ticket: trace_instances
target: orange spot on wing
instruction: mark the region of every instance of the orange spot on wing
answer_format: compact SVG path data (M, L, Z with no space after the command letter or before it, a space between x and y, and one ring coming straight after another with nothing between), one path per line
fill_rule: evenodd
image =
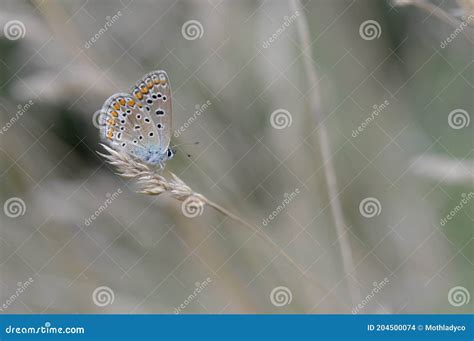
M131 98L128 102L128 105L133 107L135 105L135 101L132 99Z
M114 109L119 110L120 108L120 104L118 102L114 102L113 105Z
M113 117L118 117L118 113L116 111L112 111L111 114Z
M143 94L147 94L148 92L148 88L147 87L143 87L140 89Z
M125 99L121 98L120 101L119 99L120 105L124 106L126 103Z
M135 95L138 100L141 100L143 97L142 93L138 92L136 92Z

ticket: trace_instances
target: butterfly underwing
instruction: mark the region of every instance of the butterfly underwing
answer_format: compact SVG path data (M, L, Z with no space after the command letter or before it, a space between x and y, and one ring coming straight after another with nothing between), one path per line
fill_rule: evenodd
M175 151L170 147L172 115L171 90L168 75L162 70L146 74L132 89L130 94L126 93L116 93L106 100L101 110L101 120L104 124L101 128L101 136L116 149L121 150L147 163L157 165L163 168L166 161L174 157Z

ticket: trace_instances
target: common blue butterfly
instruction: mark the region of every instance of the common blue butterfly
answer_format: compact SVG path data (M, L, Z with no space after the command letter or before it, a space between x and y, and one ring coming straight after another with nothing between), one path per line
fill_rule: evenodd
M171 136L172 113L171 92L169 79L165 71L159 70L147 74L132 88L131 93L116 93L106 100L101 110L101 119L102 125L100 129L101 136L112 146L129 154L149 164L158 165L163 168L166 161L170 159L175 155L176 151L169 147Z

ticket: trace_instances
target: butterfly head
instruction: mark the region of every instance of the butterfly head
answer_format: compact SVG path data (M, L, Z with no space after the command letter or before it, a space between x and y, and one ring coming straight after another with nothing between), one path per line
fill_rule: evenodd
M168 160L174 157L175 154L176 156L176 149L170 148L168 148L166 152L166 154L167 160Z

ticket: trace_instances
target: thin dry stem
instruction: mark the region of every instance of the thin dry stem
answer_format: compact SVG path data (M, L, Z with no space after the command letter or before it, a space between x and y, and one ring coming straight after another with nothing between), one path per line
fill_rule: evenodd
M301 17L297 21L297 30L303 49L304 63L307 75L309 79L309 86L312 87L311 105L311 109L314 114L316 123L318 128L318 138L322 156L326 183L330 200L329 204L336 229L340 246L343 264L345 271L347 277L355 271L351 248L349 240L347 236L346 226L341 204L338 195L337 182L331 155L330 145L326 125L325 127L321 106L319 86L319 81L316 70L313 63L312 46L309 30L305 14L298 0L293 0L291 4L293 11L298 11ZM360 301L360 294L359 289L348 280L347 283L353 305Z
M441 20L454 28L459 28L462 22L453 16L449 14L440 7L427 1L421 0L399 0L394 2L396 5L401 6L412 5L421 9L429 13L429 15L434 15ZM465 17L468 17L472 14L474 3L472 0L468 0L464 2L460 2L461 7L464 12L465 10ZM472 35L472 30L471 32L463 30L462 33L465 37L469 39ZM472 24L470 20L467 20L463 22L468 25L472 28Z
M192 190L189 186L174 173L170 172L172 178L169 180L149 167L149 166L134 159L129 155L125 153L117 151L106 145L102 144L103 147L109 154L97 153L105 158L108 163L115 166L118 175L127 178L135 179L139 187L138 193L149 195L159 195L167 192L171 197L183 203L182 206L183 213L187 212L193 214L196 210L200 210L205 205L211 207L222 214L248 228L261 239L278 249L281 254L295 267L301 272L304 277L314 284L325 293L327 292L316 280L308 275L306 271L299 266L286 252L267 235L258 228L252 225L201 194Z

